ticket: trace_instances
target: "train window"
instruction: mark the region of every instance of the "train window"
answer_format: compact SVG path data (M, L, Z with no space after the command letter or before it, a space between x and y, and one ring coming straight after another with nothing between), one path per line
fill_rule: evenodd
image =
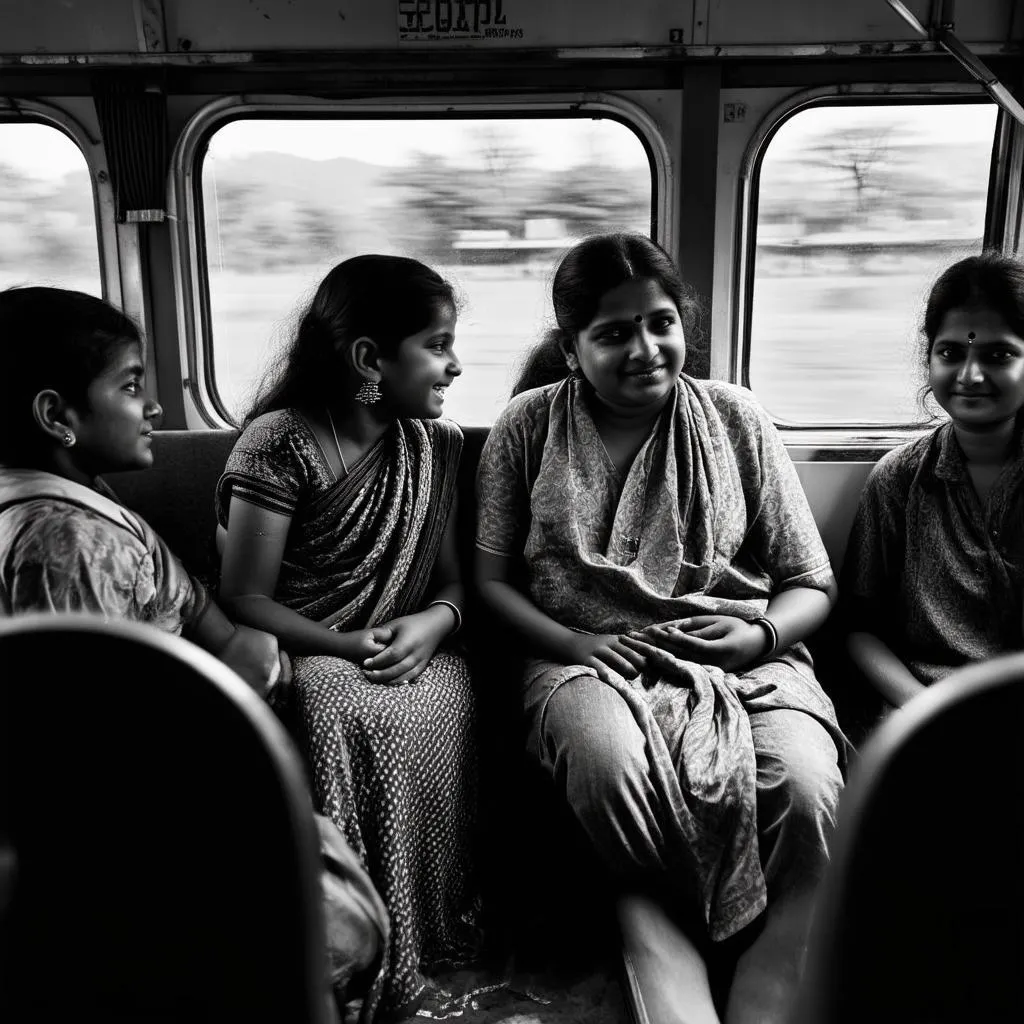
M506 402L519 358L540 335L549 301L544 298L556 257L576 239L598 231L651 229L652 173L647 151L636 132L616 119L587 117L342 120L232 120L209 138L200 174L209 304L214 396L229 419L238 419L269 360L288 340L298 310L328 269L342 259L365 252L393 253L422 259L454 282L463 304L457 330L457 352L466 372L447 397L446 414L464 425L489 425Z
M781 124L764 151L757 186L757 214L747 382L779 423L796 426L909 425L923 420L916 396L923 381L918 328L927 291L939 272L952 262L981 249L997 107L993 104L917 104L893 105L824 105L803 109Z
M28 284L66 287L101 296L103 292L94 196L90 171L83 153L63 131L45 123L0 121L0 288Z

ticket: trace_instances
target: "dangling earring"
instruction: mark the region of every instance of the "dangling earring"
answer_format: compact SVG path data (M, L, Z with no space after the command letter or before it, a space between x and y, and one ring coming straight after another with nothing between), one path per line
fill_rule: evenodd
M370 380L365 380L355 394L355 399L361 403L368 406L374 404L380 400L382 396L382 392L378 383Z
M72 448L76 443L76 435L70 430L65 430L65 431L61 439L62 443L65 448Z

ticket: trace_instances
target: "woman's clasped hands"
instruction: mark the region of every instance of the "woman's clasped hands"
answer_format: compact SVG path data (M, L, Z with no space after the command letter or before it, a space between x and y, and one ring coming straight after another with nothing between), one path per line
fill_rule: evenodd
M630 681L647 672L668 676L685 683L690 677L692 664L716 666L727 672L736 671L755 662L766 653L768 642L767 633L756 624L737 617L724 615L703 615L653 625L625 634L579 634L572 640L572 663L591 667L601 680L609 682L614 674Z
M769 642L765 630L755 623L734 616L714 614L692 617L660 624L654 624L629 634L621 639L637 654L647 658L648 667L670 674L678 672L680 662L717 666L728 673L751 665L765 654Z
M366 630L365 652L367 656L360 663L368 681L390 686L411 683L422 674L441 642L452 630L452 614L443 607L433 606L423 611L393 619L379 627Z

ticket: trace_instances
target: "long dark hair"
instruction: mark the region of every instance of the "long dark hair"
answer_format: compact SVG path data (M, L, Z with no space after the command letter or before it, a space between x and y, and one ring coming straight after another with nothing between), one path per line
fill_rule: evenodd
M655 281L676 306L688 344L698 341L697 323L700 309L695 293L682 281L672 256L644 234L619 233L591 237L577 244L563 256L555 272L552 285L552 302L556 324L528 354L513 389L513 395L563 379L568 373L562 348L562 342L573 342L580 331L592 322L604 295L629 280L646 279Z
M246 423L268 412L288 408L307 408L330 404L346 376L341 352L360 337L370 337L386 357L394 357L402 340L426 328L441 308L458 306L452 285L431 268L412 258L368 254L345 260L327 273L301 318L293 340L278 361L270 367L245 418Z
M114 351L126 344L142 345L138 327L130 318L103 300L82 292L50 287L13 287L0 293L0 462L10 466L33 467L45 450L47 438L33 420L32 403L38 392L49 389L58 393L64 401L80 409L88 409L88 388L107 366Z
M923 342L921 353L925 378L919 397L923 409L928 412L925 402L931 390L927 378L932 347L946 317L952 310L967 308L987 308L999 314L1014 334L1024 339L1024 263L994 250L960 260L945 270L936 281L929 294L921 327Z

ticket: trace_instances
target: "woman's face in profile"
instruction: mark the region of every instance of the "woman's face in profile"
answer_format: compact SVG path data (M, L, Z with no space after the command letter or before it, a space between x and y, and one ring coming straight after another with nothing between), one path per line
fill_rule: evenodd
M71 452L84 471L91 475L107 472L146 468L152 465L151 434L163 409L146 393L142 350L138 343L127 341L116 348L105 368L89 385L86 402L82 408L69 411L69 422L77 439Z
M594 318L578 335L574 353L579 370L591 385L599 399L611 406L633 409L660 407L674 388L685 360L685 341L679 312L673 301L655 280L645 278L627 281L604 294Z

